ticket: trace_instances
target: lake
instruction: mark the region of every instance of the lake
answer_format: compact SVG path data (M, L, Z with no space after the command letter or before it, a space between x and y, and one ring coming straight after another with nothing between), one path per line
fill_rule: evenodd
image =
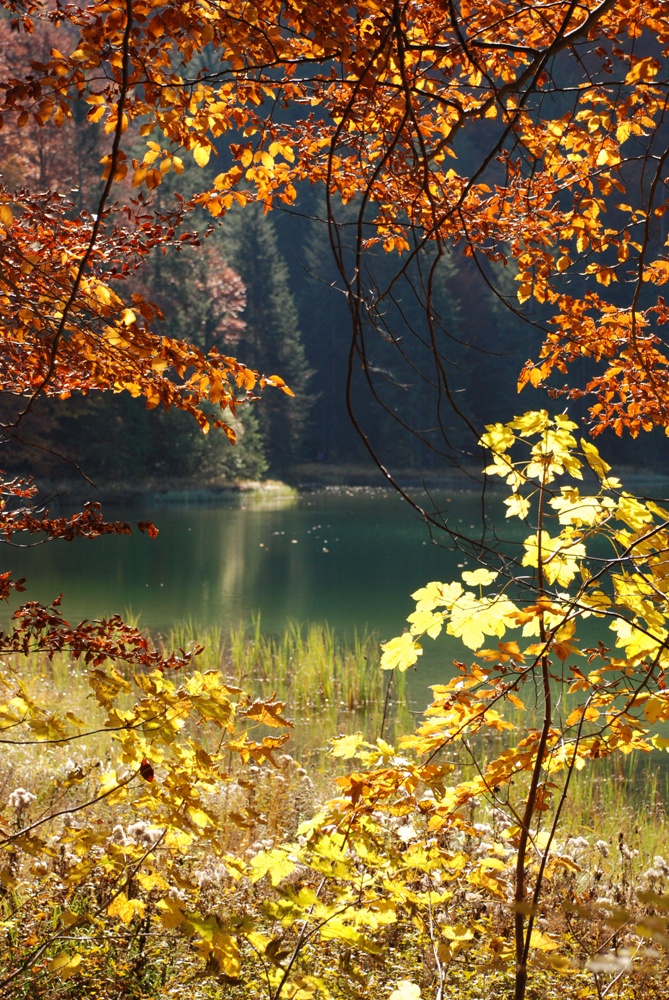
M48 601L63 593L62 611L70 622L116 613L137 617L140 625L154 632L167 632L174 624L189 621L196 626L230 628L260 618L263 633L282 634L287 622L328 622L342 639L372 631L383 641L401 633L414 606L409 594L429 581L459 578L463 568L474 568L444 534L435 545L420 517L393 492L381 489L336 488L258 502L243 498L228 504L122 508L106 506L107 518L150 519L160 528L156 540L141 534L42 544L29 549L5 549L6 567L27 578L29 588L20 600ZM447 511L450 525L475 537L480 530L480 495L463 476L450 490L434 493L435 504ZM435 643L428 638L412 690L421 701L428 684L441 682L453 673L452 660L464 654L460 642L443 634ZM523 538L528 530L518 520L504 521L499 495L492 497L491 510L503 532ZM581 638L595 641L599 636L583 634L594 621L579 626Z
M48 601L63 592L62 612L70 622L117 612L139 617L139 624L155 632L166 632L176 622L191 621L197 625L230 627L249 622L259 614L264 633L282 633L287 621L327 621L342 638L371 630L386 639L402 632L407 614L413 610L410 593L430 580L449 580L469 564L463 554L449 549L445 535L436 545L431 540L424 522L394 493L385 489L334 489L300 494L296 499L245 501L227 505L189 505L128 509L105 506L107 518L151 519L160 530L156 540L141 534L42 544L29 549L4 550L15 576L27 576L28 589L21 599ZM480 500L477 493L459 486L435 497L456 527L475 533ZM461 646L453 640L441 640L424 659L430 684L443 679L442 663L450 663Z

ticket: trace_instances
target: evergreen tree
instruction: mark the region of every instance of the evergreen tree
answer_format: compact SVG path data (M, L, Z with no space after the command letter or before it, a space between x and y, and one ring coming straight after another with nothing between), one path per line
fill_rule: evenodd
M280 251L273 220L257 206L248 206L241 212L230 212L223 222L223 238L228 260L240 275L246 287L246 307L242 315L244 327L239 336L236 352L249 366L261 368L266 375L279 374L295 393L294 399L279 393L266 393L256 414L271 470L280 473L302 458L305 429L311 402L309 391L310 373L301 336L299 318L286 261Z
M435 271L431 313L434 328L429 331L416 291L422 284L415 266L382 303L382 321L377 329L369 329L364 346L366 365L355 355L352 362L351 402L358 421L378 455L392 456L394 468L418 469L443 467L443 461L436 452L426 451L419 439L401 426L396 417L417 430L435 447L439 445L438 379L429 343L432 333L437 338L452 392L459 396L470 380L465 343L462 339L459 302L457 297L458 275L451 257L442 256ZM366 463L370 458L347 414L346 387L351 342L351 320L347 298L338 289L340 279L332 257L323 204L308 189L302 192L302 219L292 217L282 230L287 242L292 229L294 243L287 257L293 268L292 276L302 324L308 362L314 373L312 383L315 400L305 449L311 461L344 464ZM398 264L397 256L371 250L365 259L364 281L370 289L382 289L388 284ZM464 448L463 429L457 425L445 428L453 448ZM355 219L355 205L337 210L344 226L349 213Z

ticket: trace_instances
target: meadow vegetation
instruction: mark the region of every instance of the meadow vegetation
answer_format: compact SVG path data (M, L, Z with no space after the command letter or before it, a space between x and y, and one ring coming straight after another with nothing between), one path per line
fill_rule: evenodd
M512 984L509 963L511 908L483 886L441 882L440 853L500 860L499 874L512 854L506 813L489 802L471 803L467 811L468 829L439 839L415 864L399 918L358 936L352 924L350 942L327 938L324 909L302 941L290 907L293 899L309 892L331 907L343 879L358 897L373 874L382 884L384 869L363 871L370 854L356 842L358 881L348 882L353 873L308 850L311 820L334 797L344 761L325 752L323 730L354 733L362 718L322 699L316 686L309 701L313 716L287 710L297 723L293 738L271 767L241 761L205 798L219 825L218 851L192 841L187 848L157 842L161 832L133 802L99 803L55 821L41 849L24 837L4 848L2 879L3 978L20 968L43 940L56 937L24 974L3 987L2 995L14 998L181 997L186 988L194 998L277 997L276 971L287 966L299 942L299 954L280 995L366 996L368 990L430 996L438 985L444 998L507 997ZM605 760L575 779L554 852L560 860L546 891L543 933L568 944L569 968L537 968L531 997L662 997L666 972L663 951L639 930L639 922L665 914L669 883L668 770L631 756L617 765ZM103 729L104 713L91 706L90 688L80 667L65 654L51 658L37 653L28 659L4 658L4 688L20 685L56 714L63 705L101 731L73 744L4 747L0 775L2 834L6 839L42 817L93 799L115 760L113 738ZM419 815L378 815L366 835L407 857L425 836L426 819ZM99 908L111 877L99 846L88 846L80 831L103 827L108 850L123 873L124 894L133 909ZM229 918L241 938L239 974L230 976L206 947ZM277 885L270 866L264 875L254 862L287 843L298 864ZM261 689L265 679L249 674L247 658L227 661L226 669ZM163 896L190 912L192 922L171 927ZM462 754L453 779L465 778L470 768ZM385 725L392 735L398 727L396 705ZM294 629L281 640L265 640L276 648L294 640ZM367 730L381 721L370 707ZM495 753L495 736L488 737L488 755ZM324 892L323 879L333 880L334 890Z

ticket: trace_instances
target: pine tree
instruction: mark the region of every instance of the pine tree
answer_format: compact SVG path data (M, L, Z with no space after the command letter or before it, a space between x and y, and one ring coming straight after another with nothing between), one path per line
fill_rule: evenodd
M436 268L431 293L432 331L426 326L425 311L415 293L425 275L416 274L415 266L383 304L383 314L376 326L370 323L358 353L354 350L351 368L351 404L357 421L378 454L392 455L393 467L413 470L443 466L437 454L424 449L418 438L403 428L394 416L418 430L429 443L436 445L437 399L442 389L430 345L432 332L438 341L452 392L459 394L469 383L470 377L461 327L457 269L451 257L442 256ZM349 418L346 405L346 386L351 348L351 320L347 298L337 289L341 282L331 254L328 231L324 222L325 208L309 190L301 192L304 221L291 219L291 224L300 226L300 253L294 277L308 361L314 372L312 384L315 398L308 438L309 457L312 461L341 464L366 464L370 458ZM363 281L370 287L385 288L398 265L398 256L375 250L365 256ZM448 428L453 447L466 447L462 426ZM348 210L355 219L355 204L339 211L340 220L346 220ZM297 267L301 269L302 279L298 281ZM406 336L411 330L420 336ZM342 243L347 241L342 229Z
M280 251L274 223L258 206L247 206L243 212L230 212L223 222L223 238L228 260L240 275L246 287L246 307L242 315L244 327L240 334L236 352L251 367L260 366L266 374L280 374L296 395L291 399L282 394L267 394L257 414L260 429L271 471L282 472L300 459L311 400L308 391L310 373L300 332L298 312L291 288L288 266Z

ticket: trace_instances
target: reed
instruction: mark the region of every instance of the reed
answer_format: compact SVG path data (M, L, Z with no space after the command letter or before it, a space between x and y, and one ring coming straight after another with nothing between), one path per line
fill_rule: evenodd
M290 620L281 635L266 635L261 631L260 618L255 618L250 625L234 628L226 633L220 628L200 629L189 621L172 629L161 642L165 648L191 649L197 646L205 646L196 661L199 669L220 669L237 686L264 697L274 693L292 709L304 712L331 706L346 712L373 710L385 703L387 676L379 670L379 642L373 635L355 633L351 644L341 640L327 623L300 624ZM403 702L406 694L403 674L397 682L393 698L394 702Z
M591 763L588 772L579 772L572 783L563 829L566 833L604 840L615 846L625 844L642 859L666 851L669 840L669 817L666 810L669 800L669 768L659 753L648 758L639 754L632 754L623 760L604 760Z

